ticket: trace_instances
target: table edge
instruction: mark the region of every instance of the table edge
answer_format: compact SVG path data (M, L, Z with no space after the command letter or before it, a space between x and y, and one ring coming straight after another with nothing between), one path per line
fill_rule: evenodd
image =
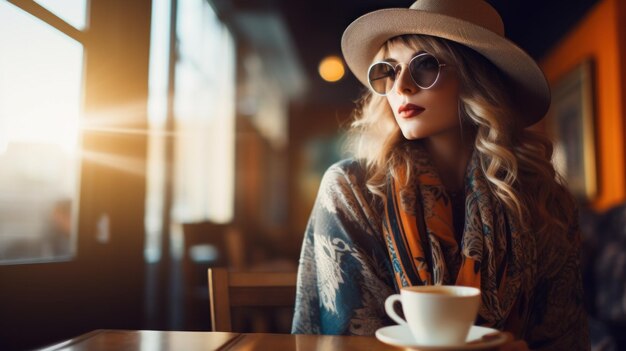
M76 344L92 337L107 330L105 329L97 329L80 335L65 341L58 342L54 344L37 349L37 350L42 351L52 351L61 349Z

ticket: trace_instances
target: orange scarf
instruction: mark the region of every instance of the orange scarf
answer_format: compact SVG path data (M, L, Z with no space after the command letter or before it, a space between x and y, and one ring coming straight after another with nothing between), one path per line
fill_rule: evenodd
M415 285L458 285L478 287L483 292L479 323L493 327L502 328L516 317L510 314L520 295L522 271L521 267L525 256L520 234L512 218L491 193L485 177L480 167L478 153L474 153L469 163L465 179L465 218L462 238L460 244L455 237L451 200L424 150L418 147L410 152L415 153L413 173L414 184L407 184L405 171L401 168L396 170L395 177L389 176L384 219L384 237L394 271L396 288Z

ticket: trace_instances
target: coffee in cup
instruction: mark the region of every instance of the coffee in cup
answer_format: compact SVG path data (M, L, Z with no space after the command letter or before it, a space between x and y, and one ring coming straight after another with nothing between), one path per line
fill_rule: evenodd
M468 333L476 318L480 304L480 290L472 287L434 285L436 286L421 286L405 287L401 289L401 293L392 295L386 299L385 308L388 315L399 324L408 326L417 344L423 346L451 346L465 344ZM404 315L406 320L401 317L394 311L395 302L401 302Z

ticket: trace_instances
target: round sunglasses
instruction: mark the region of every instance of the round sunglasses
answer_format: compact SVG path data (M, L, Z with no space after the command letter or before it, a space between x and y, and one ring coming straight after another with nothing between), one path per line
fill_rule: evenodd
M447 64L441 64L436 57L429 53L420 53L412 58L407 65L409 70L410 75L414 83L421 89L429 89L435 85L440 75L441 68ZM377 95L386 96L392 90L401 71L401 62L394 66L392 63L384 61L374 62L369 68L368 73L368 81L371 88Z

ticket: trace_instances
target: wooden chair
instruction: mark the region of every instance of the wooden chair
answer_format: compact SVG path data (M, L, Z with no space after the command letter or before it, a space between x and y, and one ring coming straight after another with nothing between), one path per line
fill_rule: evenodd
M184 250L181 262L182 266L183 292L184 301L183 306L183 328L187 330L207 330L210 326L210 318L206 312L209 304L208 291L207 269L213 267L240 267L243 253L240 231L233 224L220 224L208 221L182 223L184 246Z
M231 308L236 307L287 307L294 306L296 289L296 272L249 272L229 271L224 268L208 268L210 310L212 331L232 332Z

